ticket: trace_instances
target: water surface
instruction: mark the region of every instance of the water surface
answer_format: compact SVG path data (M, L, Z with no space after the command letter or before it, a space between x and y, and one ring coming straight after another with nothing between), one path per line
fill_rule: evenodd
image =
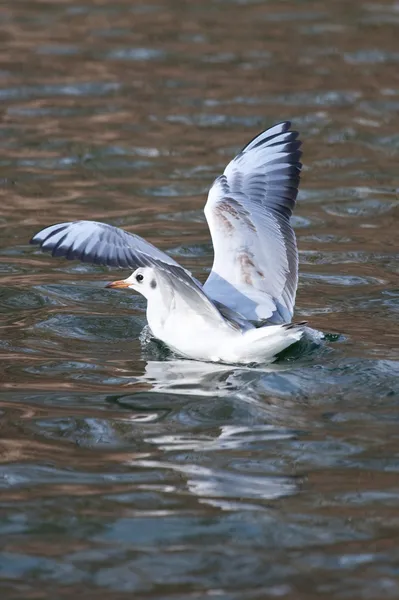
M398 213L399 5L394 2L207 0L201 2L170 0L151 1L20 1L1 7L0 100L2 104L0 171L1 448L0 457L0 591L8 600L95 598L121 600L126 598L251 600L277 597L289 600L399 598L399 492ZM300 280L295 317L340 337L317 352L264 369L244 369L179 360L139 341L145 321L144 299L132 294L103 289L106 282L129 273L53 259L27 244L34 231L54 222L86 218L102 220L138 233L164 249L204 280L212 262L212 248L202 210L209 186L236 152L263 128L290 118L305 142L303 179L294 222L300 250Z

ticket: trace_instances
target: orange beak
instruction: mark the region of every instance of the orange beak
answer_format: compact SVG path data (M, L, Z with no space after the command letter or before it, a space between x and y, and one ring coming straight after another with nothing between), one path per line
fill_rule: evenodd
M130 284L125 281L127 280L119 280L112 282L109 283L104 287L109 288L128 288Z

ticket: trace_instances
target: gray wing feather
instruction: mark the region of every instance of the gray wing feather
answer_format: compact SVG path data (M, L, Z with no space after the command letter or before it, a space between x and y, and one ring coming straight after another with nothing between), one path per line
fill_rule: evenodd
M298 259L295 235L290 222L297 195L301 169L298 133L290 130L290 122L283 122L257 136L230 162L221 176L216 179L209 193L205 214L209 225L215 252L213 269L203 288L209 296L228 305L250 319L269 319L274 322L286 322L291 320L294 307L298 275Z
M77 260L97 264L134 269L143 266L150 266L147 260L157 259L171 265L179 266L177 262L172 258L142 238L118 228L104 223L89 221L78 221L58 224L46 228L36 234L31 240L31 244L38 244L43 250L51 252L53 256L61 256L71 260Z

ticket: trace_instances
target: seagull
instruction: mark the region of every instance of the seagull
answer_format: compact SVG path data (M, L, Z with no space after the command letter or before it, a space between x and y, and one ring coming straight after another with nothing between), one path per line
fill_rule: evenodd
M298 277L298 255L295 235L290 222L298 191L301 167L301 142L296 131L291 131L291 122L285 121L265 130L248 143L215 180L209 192L204 212L209 226L214 250L213 267L204 286L171 257L140 237L108 224L92 221L65 222L47 227L36 234L30 241L57 257L135 270L127 279L112 282L106 287L132 289L147 298L147 320L153 336L184 357L191 359L232 364L243 364L273 362L281 351L302 338L305 323L292 324Z

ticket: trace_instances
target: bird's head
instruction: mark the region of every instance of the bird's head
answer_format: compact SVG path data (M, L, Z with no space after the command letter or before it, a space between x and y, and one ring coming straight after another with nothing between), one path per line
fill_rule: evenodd
M113 288L127 288L132 289L138 292L148 299L156 292L158 285L154 269L150 267L141 267L135 270L131 276L124 280L120 280L109 283L106 287Z

